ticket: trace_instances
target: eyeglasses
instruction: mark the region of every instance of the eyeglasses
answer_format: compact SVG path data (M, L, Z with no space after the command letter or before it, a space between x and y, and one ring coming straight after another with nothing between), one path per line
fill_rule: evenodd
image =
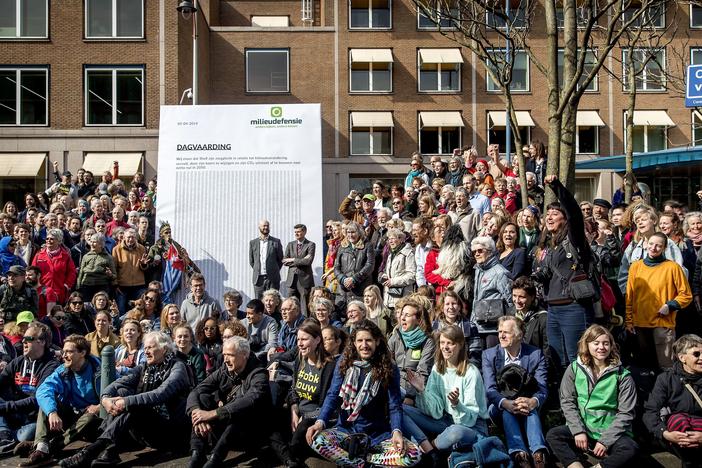
M156 300L157 299L151 296L146 296L145 295L144 300L150 302L155 302Z
M216 331L217 327L211 326L213 327L206 327L208 326L204 327L204 330L207 331Z
M24 336L22 339L22 343L31 343L38 340L40 339L38 337L30 336Z
M65 321L67 317L64 315L56 315L58 316L54 316L53 318L58 321Z
M471 251L473 252L471 253L481 255L485 252L485 249L476 249Z
M71 301L70 304L72 305L76 305L83 304L83 302L81 301Z

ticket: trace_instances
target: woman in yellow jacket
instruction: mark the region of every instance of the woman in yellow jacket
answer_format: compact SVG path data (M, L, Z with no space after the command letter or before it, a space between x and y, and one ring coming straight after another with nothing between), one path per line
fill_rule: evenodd
M650 367L650 362L657 362L660 368L671 368L673 363L673 345L675 338L676 315L678 311L690 304L692 299L691 290L684 271L677 263L666 259L664 253L669 240L665 234L659 232L652 235L648 240L646 257L631 264L629 272L626 291L626 327L628 331L637 334L640 349L639 360L646 367Z

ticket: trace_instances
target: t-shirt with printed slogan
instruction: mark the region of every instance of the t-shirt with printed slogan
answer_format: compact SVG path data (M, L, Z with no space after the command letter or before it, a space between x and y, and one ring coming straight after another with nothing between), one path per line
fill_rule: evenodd
M300 414L309 418L316 417L320 409L317 403L321 384L321 377L323 368L319 369L305 360L300 366L296 378L294 390L300 399L298 405Z

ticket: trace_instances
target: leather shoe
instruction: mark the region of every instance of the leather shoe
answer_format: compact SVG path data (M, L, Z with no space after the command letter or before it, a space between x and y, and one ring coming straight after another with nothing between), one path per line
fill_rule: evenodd
M38 450L35 450L29 454L28 459L22 462L17 466L27 468L33 468L42 466L50 464L54 462L53 457L48 453L43 452Z
M206 456L198 450L192 450L191 456L188 467L191 468L202 468L207 460Z
M547 464L547 452L544 450L537 450L533 455L533 460L534 468L546 468Z
M15 446L13 451L13 455L19 457L24 458L28 457L32 450L33 446L33 441L22 441Z
M91 452L84 448L75 454L69 457L64 459L59 462L59 466L62 468L84 468L90 466L92 456Z
M514 465L519 468L532 468L530 463L529 456L526 452L522 451L514 453L513 457L514 461Z
M121 459L118 454L116 446L112 445L104 450L91 464L91 467L108 467L115 466L121 463Z

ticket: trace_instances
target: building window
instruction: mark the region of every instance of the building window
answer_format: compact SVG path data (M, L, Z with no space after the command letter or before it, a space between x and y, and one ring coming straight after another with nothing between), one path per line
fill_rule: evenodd
M285 49L250 49L246 51L246 88L247 92L256 93L284 93L289 92L290 88L289 83L289 50Z
M364 92L383 93L392 92L392 53L391 49L351 49L350 54L350 92Z
M506 126L493 126L488 129L488 145L494 144L498 144L499 148L499 153L504 154L506 153ZM530 140L530 127L519 127L520 138L523 144L527 144ZM516 152L513 139L511 143L512 152ZM514 132L514 128L511 128L512 132Z
M351 133L351 155L392 155L392 128L387 127L383 128L377 127L353 127Z
M702 115L697 111L692 111L692 142L693 146L702 146Z
M512 79L510 85L510 90L514 92L527 92L530 90L529 77L529 59L525 51L521 50L513 50L513 58ZM509 61L506 49L492 49L489 51L490 57L490 66L495 73L499 76L503 74L499 71L506 71ZM499 83L494 81L489 72L486 71L487 91L492 92L502 91Z
M702 6L690 5L690 27L695 28L702 28Z
M457 92L461 90L461 64L463 60L459 49L419 49L418 53L419 81L418 85L420 92Z
M350 23L349 27L352 29L387 29L391 28L392 14L391 16L392 0L350 0L350 12L349 19Z
M576 24L578 28L586 28L588 23L594 12L591 14L588 2L577 0L576 3ZM557 21L557 26L560 30L564 28L564 15L563 6L557 6L563 2L558 0L556 9Z
M573 195L575 199L579 202L589 200L593 200L595 197L595 178L591 177L576 177L573 191Z
M507 16L504 1L499 0L494 3L495 7L486 7L486 19L487 27L493 29L506 29L507 25ZM517 0L510 0L510 5L509 16L511 28L526 28L526 23L527 1Z
M691 52L690 63L692 65L697 65L702 64L702 48L691 48Z
M634 124L632 128L633 136L633 152L636 153L656 151L667 149L667 125L638 125ZM626 150L627 135L626 116L626 112L624 115L624 145ZM636 113L635 115L635 124L636 122Z
M19 69L5 68L0 68L0 125L40 125L44 126L48 125L48 68L23 68Z
M122 67L118 68L86 67L85 72L86 125L113 125L140 126L144 124L144 72L143 68L132 68Z
M86 0L85 4L86 32L86 38L111 38L115 39L132 38L144 38L144 19L144 7L143 0Z
M576 154L599 154L599 128L596 126L578 126L576 134Z
M633 50L633 56L635 72L639 73L635 78L636 91L664 91L666 88L666 81L664 73L662 71L665 67L665 49L642 48ZM628 70L629 50L622 50L622 67L623 69L622 78L624 90L628 91L629 87L628 80Z
M44 38L48 37L48 4L47 0L0 0L0 39L25 38Z
M438 3L434 8L427 8L431 14L428 17L422 10L418 8L418 29L426 30L449 29L455 28L455 19L458 18L459 12L459 8L451 8L445 14L445 5Z
M420 152L424 154L452 154L453 148L461 148L460 138L461 132L459 127L423 127L420 131Z
M580 87L596 64L597 60L596 52L590 48L586 53L585 60L583 68L583 72L579 81L579 87ZM564 51L563 49L559 49L558 54L558 68L559 86L563 88L563 73ZM596 75L593 80L589 84L585 90L595 92L598 90L598 79ZM579 59L579 57L576 57L576 64Z
M641 2L632 1L629 7L622 12L622 21L625 25L631 21L630 28L661 28L665 27L665 2L650 6L634 20L631 19L641 10Z

